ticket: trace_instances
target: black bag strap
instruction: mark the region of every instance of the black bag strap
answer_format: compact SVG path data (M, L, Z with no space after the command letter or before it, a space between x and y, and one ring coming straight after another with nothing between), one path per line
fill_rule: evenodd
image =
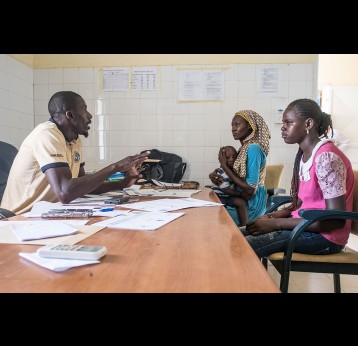
M154 180L160 180L164 175L164 173L162 165L159 163L157 163L156 167L158 174L158 178Z
M171 178L171 181L175 182L178 181L178 183L183 176L186 169L186 163L175 163L175 164ZM178 177L178 179L175 178Z

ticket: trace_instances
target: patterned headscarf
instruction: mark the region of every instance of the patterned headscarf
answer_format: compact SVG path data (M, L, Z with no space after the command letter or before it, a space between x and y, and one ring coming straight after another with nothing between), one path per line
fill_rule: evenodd
M238 152L238 155L233 167L233 170L237 173L240 178L245 179L246 177L246 171L247 151L250 144L255 143L259 145L267 156L269 152L269 141L271 137L269 129L265 121L259 114L254 111L250 110L242 110L234 114L236 116L240 116L246 120L249 124L252 129L251 134L243 140L243 143ZM263 185L266 173L266 165L260 170L260 181L259 185Z

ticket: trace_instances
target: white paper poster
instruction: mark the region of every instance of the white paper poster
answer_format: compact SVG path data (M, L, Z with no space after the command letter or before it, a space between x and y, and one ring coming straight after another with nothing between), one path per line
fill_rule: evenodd
M179 100L197 101L220 100L224 100L224 74L222 70L184 70L179 72L179 94L178 96Z
M145 67L141 68L133 68L132 71L132 90L140 91L147 90L157 90L157 77L158 79L157 67Z
M129 89L129 68L103 68L102 70L103 86L103 91L128 91Z
M257 92L257 97L280 97L281 77L281 68L277 66L269 65L265 65L263 66L259 66L258 69Z

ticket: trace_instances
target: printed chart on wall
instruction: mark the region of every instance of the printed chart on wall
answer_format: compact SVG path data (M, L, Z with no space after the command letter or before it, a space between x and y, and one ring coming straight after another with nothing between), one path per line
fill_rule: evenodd
M131 70L127 67L123 67L125 68L103 68L102 71L102 80L103 80L102 84L103 91L128 91L129 89L129 70Z
M141 68L132 68L132 72L131 76L132 80L131 84L132 86L132 90L140 91L151 90L157 90L157 82L158 76L157 67L145 67Z
M280 97L281 81L281 68L276 65L262 65L257 67L257 77L258 75L257 84L257 97Z
M202 69L198 70L179 70L179 90L178 101L224 101L224 73L223 69L209 69L205 70Z
M144 91L157 90L157 84L158 76L157 67L120 67L116 68L115 67L111 68L102 68L102 90L112 92L127 91L131 90L136 91Z

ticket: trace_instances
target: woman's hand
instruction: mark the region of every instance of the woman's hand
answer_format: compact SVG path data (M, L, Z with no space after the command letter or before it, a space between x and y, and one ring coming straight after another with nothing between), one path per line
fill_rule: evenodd
M253 236L257 236L275 231L275 219L267 217L268 218L264 218L260 218L255 220L255 221L247 223L246 227L246 231L251 235Z

